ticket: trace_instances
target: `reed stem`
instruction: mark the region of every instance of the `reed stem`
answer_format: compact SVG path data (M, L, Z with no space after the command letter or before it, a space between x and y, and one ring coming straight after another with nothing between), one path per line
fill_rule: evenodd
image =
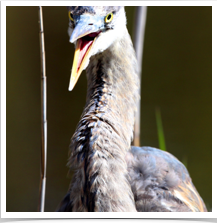
M142 64L143 48L145 32L146 19L147 15L147 6L140 6L136 7L136 13L135 20L134 25L135 23L134 33L133 31L134 35L133 42L135 50L138 63L138 73L140 81L139 89L139 93L141 96L141 78ZM136 146L140 146L140 121L141 105L141 101L140 99L137 103L137 111L135 119L134 130L134 136L133 145Z
M45 53L44 31L43 24L43 17L42 8L43 7L39 6L39 29L40 49L41 69L41 176L40 183L39 196L39 200L38 211L43 212L44 212L45 201L46 185L46 176L47 156L47 91L46 74Z

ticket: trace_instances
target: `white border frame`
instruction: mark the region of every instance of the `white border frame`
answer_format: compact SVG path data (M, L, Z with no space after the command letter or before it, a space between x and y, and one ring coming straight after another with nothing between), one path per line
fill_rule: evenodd
M212 195L212 212L190 213L182 213L178 212L172 213L166 213L160 212L156 214L152 212L122 213L74 213L66 212L62 213L58 212L6 212L6 6L65 6L73 3L72 2L64 1L2 1L1 4L1 218L189 218L217 218L216 198L216 189L217 187L216 180L213 172L212 177L212 184L213 188ZM217 28L216 24L217 18L217 2L213 1L121 1L123 2L117 1L79 1L77 4L76 0L73 4L86 5L115 5L136 6L140 5L151 6L212 6L212 62L212 72L217 75L216 68L217 59L216 56L216 42L217 38L216 33ZM216 94L215 84L216 82L216 78L213 74L212 84L213 96L212 98L213 106L212 114L216 114L214 97ZM214 157L216 157L216 150L212 150L212 160L213 170L216 170L217 165L214 161ZM212 121L213 125L212 130L212 135L214 136L216 123L216 119L214 115L212 115ZM215 137L212 136L213 142L212 147L216 149L216 142Z

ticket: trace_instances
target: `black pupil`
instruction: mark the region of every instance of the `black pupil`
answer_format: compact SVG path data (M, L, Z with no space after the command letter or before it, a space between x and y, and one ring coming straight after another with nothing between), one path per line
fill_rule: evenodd
M111 18L111 14L109 14L107 18L109 21Z
M73 20L73 15L74 14L70 13L70 16Z

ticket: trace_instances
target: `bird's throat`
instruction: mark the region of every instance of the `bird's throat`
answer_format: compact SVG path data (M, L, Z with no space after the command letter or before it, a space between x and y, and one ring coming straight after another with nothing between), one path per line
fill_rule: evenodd
M88 84L87 99L86 105L76 131L72 138L71 147L71 156L69 162L70 167L74 168L78 167L73 181L75 192L72 187L71 197L73 197L75 208L82 207L81 211L136 211L132 193L130 186L127 180L127 166L124 158L127 151L130 147L130 143L132 139L134 119L138 94L135 54L132 45L131 40L126 38L118 42L102 53L91 58L87 71ZM76 192L77 182L79 182L80 190ZM131 47L129 52L126 56L125 49Z

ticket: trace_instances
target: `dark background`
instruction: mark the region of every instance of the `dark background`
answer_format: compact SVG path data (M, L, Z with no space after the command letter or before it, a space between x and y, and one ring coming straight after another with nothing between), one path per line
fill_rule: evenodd
M210 211L212 206L212 93L212 7L148 7L147 21L145 39L143 59L141 125L141 145L159 147L158 140L155 113L156 106L160 108L164 130L167 150L173 154L180 160L185 162L197 189L204 200ZM40 166L40 69L38 7L6 7L6 63L7 77L6 91L7 95L6 138L7 147L6 156L6 174L7 178L6 187L6 210L16 212L37 211L39 190ZM86 91L86 76L82 74L73 92L68 91L69 78L73 59L74 47L69 41L67 32L68 22L68 15L65 7L43 7L47 71L48 93L48 154L46 204L45 211L54 211L68 189L70 178L67 174L68 170L67 166L68 150L70 139L75 130L85 103ZM132 35L135 7L125 7L128 20L128 30Z

